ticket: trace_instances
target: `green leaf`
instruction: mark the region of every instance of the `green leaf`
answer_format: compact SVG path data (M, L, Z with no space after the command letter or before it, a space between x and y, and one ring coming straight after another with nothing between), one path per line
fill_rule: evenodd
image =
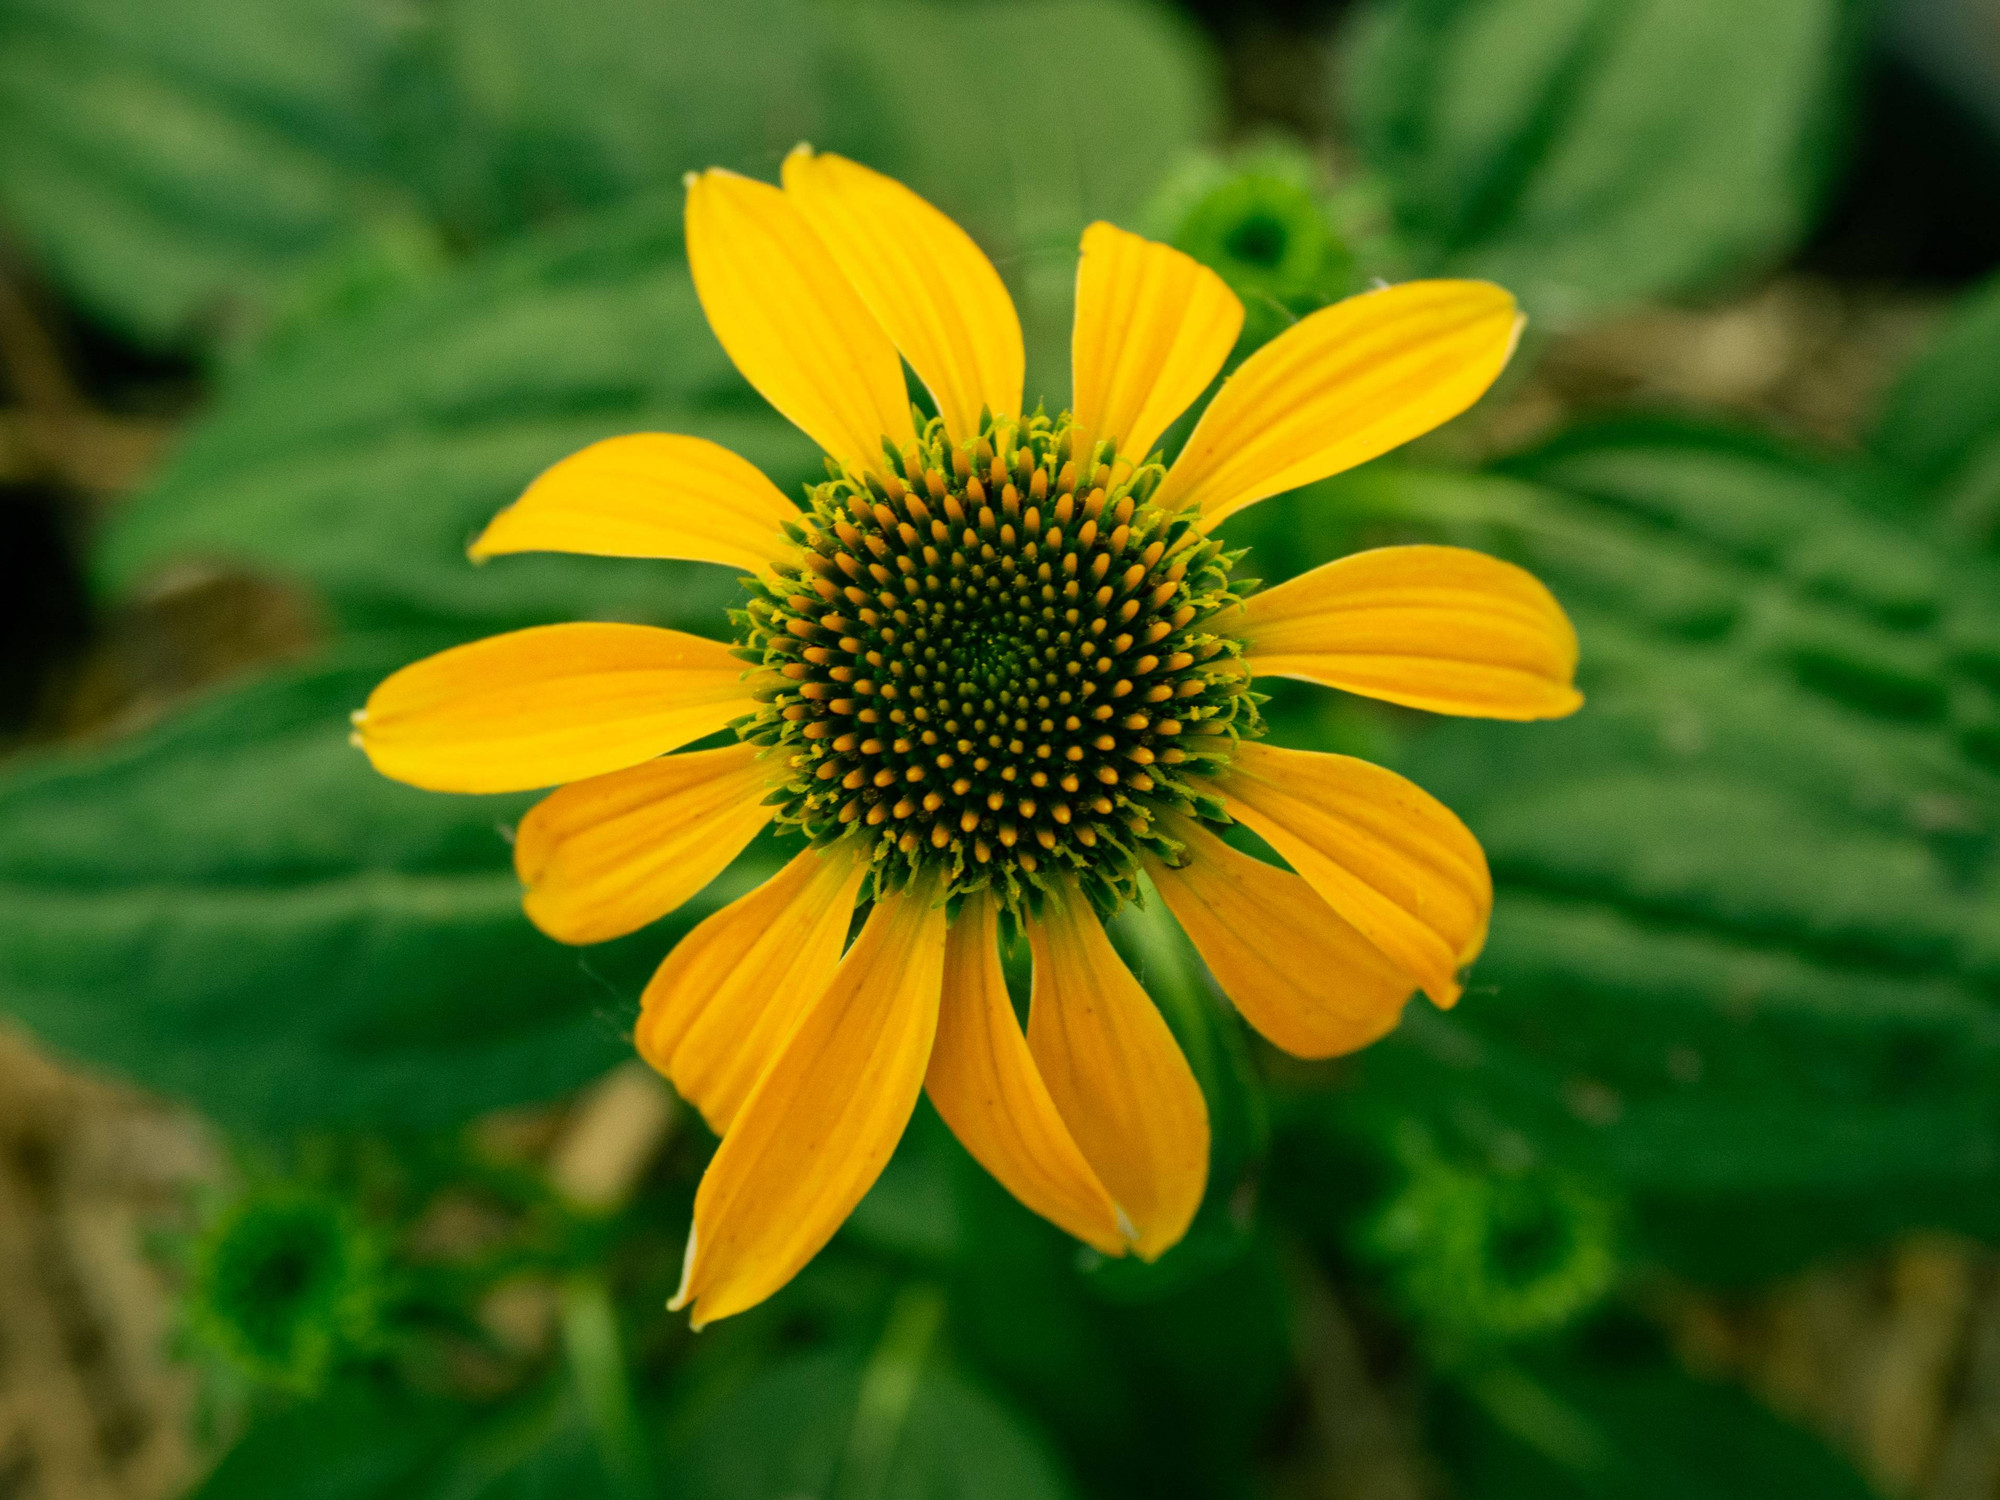
M1964 538L1991 550L2000 550L2000 384L1993 376L2000 363L2000 279L1970 294L1944 330L1889 391L1870 440L1874 451L1924 494L1926 508L1951 536Z
M1487 275L1520 292L1532 314L1564 323L1626 300L1696 291L1771 263L1801 237L1832 164L1837 98L1849 66L1855 7L1847 0L1775 0L1750 6L1715 0L1378 0L1365 14L1344 72L1352 122L1367 161L1387 178L1407 237L1431 269Z
M61 279L132 334L153 343L240 341L259 332L290 281L368 241L384 222L418 221L457 246L484 243L569 212L671 185L688 168L762 163L823 122L816 31L803 0L744 0L722 8L684 0L605 0L559 18L526 0L466 0L414 9L372 0L307 0L275 7L252 0L193 0L165 9L104 0L0 0L0 126L10 145L0 161L0 203Z
M1867 719L1770 674L1699 658L1696 648L1647 648L1619 641L1610 622L1580 616L1586 642L1620 657L1592 679L1592 702L1578 721L1501 736L1484 728L1454 728L1418 742L1404 767L1463 815L1485 843L1499 885L1493 931L1466 1003L1448 1018L1416 1006L1382 1061L1381 1087L1400 1097L1396 1074L1414 1065L1438 1113L1473 1091L1540 1151L1608 1173L1632 1188L1671 1195L1788 1193L1909 1194L1928 1211L1926 1188L1988 1186L1996 1180L2000 1033L1986 917L1995 896L1991 785L1922 732ZM1989 1216L1976 1196L1961 1206L1969 1229Z
M1737 1390L1691 1378L1656 1351L1644 1333L1607 1330L1601 1347L1548 1351L1515 1363L1456 1370L1441 1436L1444 1456L1463 1492L1492 1500L1614 1500L1732 1500L1740 1495L1813 1496L1818 1500L1865 1500L1873 1492L1847 1464L1808 1433L1792 1427Z
M296 1495L302 1500L382 1500L421 1494L421 1475L435 1467L468 1423L463 1409L434 1400L411 1402L360 1385L342 1388L317 1401L286 1410L253 1425L194 1494L194 1500L257 1500L276 1493Z
M368 120L377 77L397 45L394 7L315 0L277 7L208 0L162 8L93 0L7 0L0 4L0 131L9 143L0 160L0 203L15 226L79 295L134 334L156 344L184 338L197 321L218 330L247 319L249 308L287 269L341 240L356 223L399 207L402 194L372 173Z
M364 628L443 618L464 633L570 618L636 619L718 634L739 587L731 571L709 565L537 555L471 565L466 543L545 466L600 437L637 430L669 430L710 437L751 458L788 489L818 466L810 444L751 394L708 332L679 251L678 204L653 202L529 243L469 268L427 292L289 347L241 373L210 418L194 431L158 480L122 510L101 539L98 566L108 588L120 591L148 572L193 559L307 581L344 626Z
M389 170L411 181L439 221L458 238L486 243L569 211L613 204L648 190L677 189L682 173L715 165L760 172L797 141L824 131L826 106L818 17L806 0L734 0L726 6L691 0L598 0L579 10L557 9L533 0L444 0L413 29L388 96Z
M854 71L842 82L840 124L872 165L905 181L977 234L1016 252L1055 246L1074 253L1076 235L1092 218L1130 214L1144 204L1175 155L1218 123L1213 69L1191 27L1135 0L1001 0L975 4L939 4L916 0L860 0L831 9L832 57Z
M507 1407L491 1410L354 1383L316 1401L282 1410L252 1425L195 1493L192 1500L263 1500L278 1493L313 1500L606 1500L616 1494L585 1430L564 1402L537 1391Z
M830 1352L790 1357L766 1366L726 1400L690 1414L666 1461L676 1494L691 1500L761 1500L784 1495L846 1496L857 1491L843 1469L849 1465L864 1376L864 1361L852 1355ZM1017 1415L934 1359L924 1365L895 1431L889 1434L888 1462L869 1500L1061 1500L1073 1492L1041 1439Z
M1571 434L1495 476L1429 476L1379 466L1287 503L1258 535L1295 541L1286 570L1353 544L1427 537L1507 552L1543 576L1574 615L1583 643L1584 710L1559 724L1425 723L1396 763L1463 816L1487 849L1498 889L1491 937L1463 1002L1447 1015L1414 1001L1399 1032L1356 1060L1362 1086L1347 1101L1377 1132L1412 1116L1507 1163L1543 1160L1621 1185L1655 1208L1704 1203L1712 1231L1727 1231L1717 1203L1865 1203L1870 1211L1815 1218L1818 1245L1922 1222L1990 1230L2000 1166L2000 770L1981 737L1997 711L1991 652L2000 569L1892 525L1872 472L1791 454L1749 437L1664 423L1624 424ZM1796 1235L1768 1243L1778 1259L1812 1249Z
M403 787L378 776L347 742L347 716L385 672L423 649L405 640L223 694L119 745L12 763L0 792L0 1006L60 1052L194 1102L227 1125L275 1130L347 1125L386 1129L452 1124L489 1107L556 1096L627 1055L624 1033L649 966L723 891L740 892L747 863L662 927L596 950L570 950L538 934L522 916L505 835L529 799L446 797Z
M1093 1496L1234 1495L1270 1435L1271 1413L1292 1379L1293 1317L1270 1236L1256 1234L1245 1251L1199 1265L1202 1275L1137 1289L1107 1286L1098 1257L1023 1208L968 1157L962 1157L961 1196L968 1231L955 1268L950 1329L953 1348L1003 1388L1062 1444L1085 1492Z
M953 1190L954 1175L966 1156L927 1097L922 1097L886 1168L850 1216L842 1232L902 1261L933 1267L951 1264L961 1250L965 1230Z
M903 3L815 6L804 0L606 0L560 12L531 0L451 0L416 8L375 0L191 0L164 10L110 0L0 0L0 206L64 284L129 333L152 344L245 346L313 300L313 288L379 262L381 242L412 238L473 250L578 213L676 189L683 172L719 164L770 176L781 153L804 138L906 176L1011 256L1073 241L1089 216L1132 212L1173 155L1210 126L1214 96L1192 39L1136 0L1026 0L966 7Z

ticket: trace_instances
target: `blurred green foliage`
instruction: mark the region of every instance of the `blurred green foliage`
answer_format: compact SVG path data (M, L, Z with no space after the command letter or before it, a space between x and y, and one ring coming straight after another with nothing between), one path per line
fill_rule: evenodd
M1379 0L1368 6L1340 77L1357 144L1385 180L1419 269L1488 276L1515 290L1533 315L1562 325L1631 299L1696 290L1771 264L1803 234L1835 162L1862 6L1855 0Z
M581 1082L621 1057L625 1003L665 945L659 937L580 955L548 944L523 926L502 826L526 808L523 797L464 805L383 782L347 743L346 715L416 642L405 635L386 647L270 678L204 703L143 737L16 771L0 789L0 880L9 892L0 925L0 974L8 1010L59 1048L97 1060L243 1128L445 1125L485 1108L549 1095Z
M1918 512L1947 537L1989 552L2000 551L2000 384L1993 379L1996 357L2000 357L2000 280L1975 295L1937 341L1890 393L1872 435L1872 447L1884 465L1909 479ZM2000 738L1985 741L1992 751L2000 751Z
M907 0L810 5L800 0L601 0L557 11L529 0L446 0L418 6L383 0L193 0L166 9L117 0L3 0L0 20L0 207L61 278L105 317L146 342L244 346L359 287L421 278L422 269L584 210L675 187L684 172L716 164L767 173L797 140L853 153L906 180L1017 252L1071 239L1089 216L1128 213L1173 156L1211 124L1207 66L1184 31L1132 0L1014 0L951 13ZM962 68L965 57L1002 58L1033 52L1033 67Z
M1730 1284L1918 1225L2000 1233L2000 396L2000 288L1977 295L1883 401L1864 453L1831 455L1687 417L1591 425L1470 473L1392 459L1252 509L1227 528L1268 581L1384 541L1447 540L1514 556L1551 584L1581 628L1588 708L1559 725L1442 724L1281 687L1269 709L1281 740L1383 756L1457 808L1487 846L1500 890L1491 941L1456 1011L1413 1002L1398 1033L1353 1060L1299 1068L1247 1037L1158 903L1121 915L1112 934L1189 1054L1215 1121L1210 1191L1188 1240L1154 1266L1104 1261L1025 1213L968 1159L928 1107L854 1221L780 1298L694 1338L664 1313L708 1139L690 1117L630 1205L588 1214L470 1152L456 1128L490 1109L558 1098L621 1059L646 972L690 923L774 867L762 841L691 907L636 938L579 953L543 940L521 919L505 834L526 800L435 797L378 779L346 741L348 713L387 670L450 642L559 618L632 619L716 634L738 585L703 566L540 556L469 565L464 543L544 465L602 435L657 428L714 437L794 488L818 459L735 375L701 319L680 247L678 174L716 162L766 175L801 136L900 175L975 230L1016 292L1030 343L1030 393L1063 399L1076 234L1095 215L1147 229L1212 263L1250 304L1245 351L1371 277L1461 271L1505 280L1543 324L1568 325L1637 299L1725 288L1775 263L1803 234L1837 160L1860 8L1846 0L1373 0L1341 58L1358 166L1271 141L1220 150L1214 61L1173 15L1123 0L754 0L750 3L264 0L0 0L0 211L49 277L135 340L197 351L216 371L213 405L95 539L99 592L119 601L187 563L276 579L308 596L324 628L314 656L214 691L127 738L24 756L0 768L0 1006L61 1052L191 1102L261 1151L333 1155L306 1189L257 1188L214 1220L190 1272L190 1325L256 1388L208 1500L527 1500L527 1496L1234 1497L1268 1493L1311 1457L1313 1331L1326 1306L1417 1362L1430 1443L1467 1496L1860 1495L1842 1461L1744 1396L1684 1374L1624 1293L1654 1272ZM440 1269L418 1253L425 1211L472 1194L504 1225L492 1255ZM519 1276L538 1278L558 1326L543 1351L495 1348L481 1300Z
M780 0L731 7L739 22L701 4L601 3L557 19L540 6L493 0L410 7L373 0L310 0L276 7L208 0L167 9L102 0L12 0L0 10L0 110L10 142L0 186L9 214L99 309L147 340L251 336L294 281L311 282L342 258L377 256L382 238L415 232L454 247L484 243L562 210L615 200L707 157L777 150L824 121L807 10Z
M306 580L343 630L385 630L445 621L462 630L585 617L641 619L716 634L738 586L725 571L689 565L660 570L552 555L474 569L464 558L469 539L538 471L587 443L618 432L663 428L712 438L747 456L789 489L819 470L813 446L749 392L707 329L680 254L678 203L649 203L503 251L411 296L334 324L313 341L286 345L243 369L216 411L181 447L157 481L121 511L96 556L109 590L122 590L171 558L195 558Z
M1515 1363L1479 1370L1456 1385L1438 1421L1459 1473L1476 1475L1482 1496L1615 1497L1619 1500L1726 1500L1738 1496L1812 1496L1816 1500L1865 1500L1873 1491L1808 1435L1779 1424L1738 1391L1700 1381L1662 1364L1637 1357L1638 1330L1612 1325L1574 1349L1530 1354Z
M1520 558L1558 591L1585 638L1585 714L1529 729L1458 722L1414 738L1400 764L1464 816L1485 844L1502 894L1475 985L1492 987L1447 1016L1413 1007L1403 1029L1359 1062L1365 1081L1340 1107L1396 1122L1414 1115L1497 1160L1547 1160L1617 1180L1659 1218L1659 1250L1706 1274L1770 1272L1812 1250L1917 1221L1991 1234L1996 1129L2000 770L1991 754L2000 571L1943 535L1911 530L1903 478L1869 464L1795 453L1753 434L1667 422L1627 422L1569 434L1486 475L1447 475L1379 465L1244 519L1264 566L1283 573L1366 540L1415 535L1479 545ZM1759 1233L1714 1234L1730 1221Z

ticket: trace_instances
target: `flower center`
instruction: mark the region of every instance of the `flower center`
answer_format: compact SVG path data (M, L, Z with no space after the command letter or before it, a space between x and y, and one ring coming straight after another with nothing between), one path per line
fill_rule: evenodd
M1263 732L1235 642L1211 630L1233 607L1228 556L1187 518L1146 503L1163 474L1157 463L1134 467L1103 442L1079 464L1069 421L1038 414L1019 423L988 422L977 441L953 446L935 418L908 452L888 452L900 475L840 475L814 488L801 531L805 565L765 586L740 616L747 655L782 674L744 737L781 747L773 795L780 818L823 844L849 837L867 842L878 889L897 889L919 874L941 874L954 894L992 888L1012 910L1060 877L1077 877L1104 910L1132 897L1138 851L1178 852L1158 822L1165 809L1220 814L1185 778L1221 770L1238 738Z

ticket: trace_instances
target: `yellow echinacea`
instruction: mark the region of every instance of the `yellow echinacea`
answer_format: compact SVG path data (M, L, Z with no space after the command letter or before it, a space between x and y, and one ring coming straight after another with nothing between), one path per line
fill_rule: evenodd
M805 835L809 845L768 882L700 923L647 985L635 1042L723 1137L700 1187L680 1293L697 1325L753 1306L783 1286L830 1238L888 1161L923 1089L973 1155L1025 1204L1107 1255L1159 1256L1185 1233L1205 1188L1210 1137L1202 1093L1160 1014L1112 950L1100 920L1151 882L1246 1020L1278 1046L1311 1058L1352 1051L1389 1031L1414 990L1448 1006L1485 935L1492 890L1481 847L1451 812L1401 776L1352 758L1265 745L1251 679L1284 675L1435 712L1527 720L1572 712L1576 636L1547 589L1515 566L1453 547L1405 546L1358 553L1247 599L1233 589L1214 525L1249 504L1371 459L1466 410L1507 363L1521 324L1511 296L1481 281L1420 281L1368 292L1306 316L1224 381L1170 467L1153 445L1223 368L1244 313L1220 278L1179 252L1098 222L1082 236L1069 412L1023 414L1023 335L1002 279L964 231L906 187L841 157L799 149L784 164L782 189L715 169L689 179L685 240L696 288L717 338L751 384L827 452L831 474L797 507L745 460L696 437L647 434L605 440L553 467L476 540L474 557L532 550L713 561L751 574L735 649L671 630L606 622L542 626L452 649L394 674L357 714L358 740L382 773L424 788L473 793L560 786L521 822L514 851L530 918L558 940L597 943L658 920L697 893L768 823ZM1034 972L1025 1033L1009 1000L997 950L1002 922L1026 934ZM1235 820L1265 839L1291 870L1236 852L1215 831ZM912 413L903 361L931 393L938 415ZM734 746L670 753L729 728Z

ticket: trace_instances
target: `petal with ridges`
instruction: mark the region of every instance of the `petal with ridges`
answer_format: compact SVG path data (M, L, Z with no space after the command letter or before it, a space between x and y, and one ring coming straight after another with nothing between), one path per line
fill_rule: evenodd
M1082 238L1072 339L1073 411L1085 445L1113 437L1122 456L1142 463L1162 433L1201 393L1221 369L1241 331L1245 313L1239 300L1216 273L1179 251L1101 222L1090 224Z
M969 1153L1027 1207L1108 1255L1124 1255L1127 1243L1113 1202L1073 1139L1039 1074L1008 995L997 949L997 903L988 892L968 896L950 930L946 951L942 1006L925 1085L933 1103Z
M1359 1050L1394 1028L1417 983L1334 911L1301 877L1236 851L1205 827L1186 819L1174 819L1167 830L1185 845L1186 864L1175 868L1149 857L1148 869L1164 901L1191 938L1216 981L1248 1022L1272 1043L1299 1057L1324 1058Z
M916 440L900 360L893 344L785 192L771 185L714 168L689 179L685 232L690 268L700 301L719 342L751 385L839 462L857 471L881 470L885 435L900 448Z
M780 1288L823 1247L881 1173L916 1106L937 1023L946 931L945 910L928 888L890 896L878 904L824 992L801 1019L783 1050L757 1081L708 1167L696 1196L691 1244L682 1282L670 1308L695 1303L691 1321L697 1327L756 1305Z
M635 930L675 910L721 872L770 819L773 809L763 804L769 768L759 764L757 746L746 744L659 759L561 788L532 808L517 829L514 866L525 888L524 907L530 919L553 938L570 943L597 943Z
M1582 704L1572 683L1579 650L1575 631L1553 596L1536 578L1517 566L1468 549L1421 545L1377 549L1346 556L1252 597L1245 605L1238 634L1248 642L1246 664L1253 675L1282 675L1439 713L1518 720L1562 717Z
M1454 1004L1461 990L1456 974L1482 947L1492 902L1491 881L1482 849L1468 829L1442 804L1400 775L1353 757L1290 750L1259 743L1238 744L1227 777L1217 784L1229 814L1263 837L1330 906L1443 1006Z
M1027 1034L1029 1049L1050 1094L1084 1156L1135 1228L1134 1249L1143 1260L1154 1260L1181 1239L1191 1222L1206 1187L1210 1138L1206 1103L1184 1055L1154 1004L1118 957L1080 891L1071 885L1059 906L1053 899L1026 925L1033 952L1034 977Z
M759 887L702 921L675 946L646 988L635 1036L637 1051L690 1101L718 1134L724 1133L764 1068L778 1053L798 1020L825 989L839 963L865 865L849 853L806 850Z
M951 439L962 442L977 435L982 408L998 418L1020 415L1025 365L1023 337L1015 309L998 272L966 232L938 209L899 182L838 155L818 154L801 145L788 156L783 167L784 189L828 249L836 263L933 396Z
M468 794L528 790L591 777L635 765L717 732L757 707L744 682L745 665L720 644L684 633L642 625L580 622L532 628L458 646L405 667L379 684L355 719L358 743L382 774L427 789Z
M1197 508L1205 524L1213 525L1253 502L1354 467L1441 425L1476 403L1504 368L1518 338L1522 321L1510 293L1485 281L1415 281L1351 297L1306 317L1245 360L1217 392L1154 498L1161 506Z
M797 549L781 528L801 514L753 464L714 442L684 435L645 433L603 439L554 465L535 480L517 502L500 512L468 550L474 559L530 551L557 551L605 556L683 559L718 563L755 572L796 560Z

